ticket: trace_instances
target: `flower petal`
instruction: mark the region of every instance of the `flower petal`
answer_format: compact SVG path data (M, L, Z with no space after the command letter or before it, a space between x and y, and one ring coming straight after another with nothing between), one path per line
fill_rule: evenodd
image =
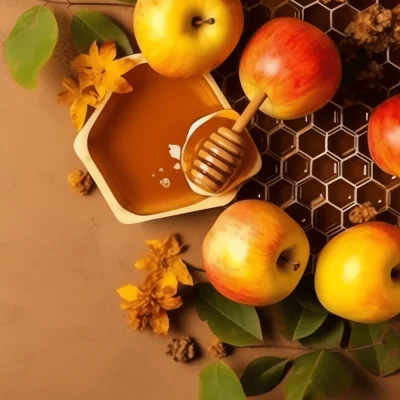
M99 57L99 52L97 44L97 41L94 41L91 45L88 53L90 58L91 58L92 62L95 61L97 61Z
M129 302L132 302L138 300L141 295L143 295L143 293L137 286L131 285L127 285L117 289L117 293L119 294L121 298Z
M109 73L104 80L104 84L105 86L110 92L123 94L131 92L133 89L132 87L126 79L118 76L109 75Z
M179 282L185 285L188 285L193 286L193 279L188 270L187 267L183 261L177 256L173 256L175 257L170 258L167 260L168 264L168 271L172 272L176 277Z
M169 329L169 319L167 313L164 311L160 311L160 313L156 315L153 315L150 320L150 324L154 332L155 333L159 335L166 335Z
M177 235L170 235L164 242L164 246L165 250L164 255L167 258L174 256L180 253L181 251L181 246L178 239Z
M95 87L98 93L99 99L99 101L103 99L107 92L107 89L104 84L100 84L96 82L98 81L95 79Z
M92 60L90 56L85 54L82 54L78 56L72 61L71 66L72 70L73 70L81 74L92 74Z
M168 271L162 278L158 281L155 289L157 298L161 298L164 295L170 296L174 296L177 292L177 288L178 284L177 279L173 273Z
M74 126L79 132L81 130L84 124L87 112L87 104L83 99L82 97L79 97L72 103L70 111L70 115Z
M57 95L57 102L60 104L71 106L73 102L74 102L76 98L76 94L69 91L65 91Z
M67 77L62 80L62 84L66 89L72 93L78 94L80 93L78 85L74 79L70 78Z
M135 310L129 310L128 312L128 316L130 324L130 325L134 331L137 331L139 327L140 322L140 318L138 316L138 312Z
M158 268L158 260L155 256L151 255L149 255L135 262L134 267L139 270L143 270L151 272L157 270Z
M126 58L122 58L112 62L112 70L114 74L121 76L123 75L132 69L136 64L132 59Z
M164 249L164 245L163 244L160 240L155 239L153 240L148 240L145 242L147 246L151 249L154 254L159 257L162 255Z
M105 66L108 68L110 67L117 54L117 51L115 42L104 42L101 46L99 53L99 57L103 60Z
M179 296L177 297L169 297L159 300L159 304L166 310L173 310L178 308L182 306L183 303L181 297Z

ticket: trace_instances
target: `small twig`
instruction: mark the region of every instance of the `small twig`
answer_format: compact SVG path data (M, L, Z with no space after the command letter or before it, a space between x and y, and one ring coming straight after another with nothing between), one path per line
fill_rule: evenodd
M41 2L51 4L66 5L67 7L68 8L72 6L115 6L132 8L136 6L134 4L124 3L118 3L112 2L108 3L90 2L76 2L69 0L38 0Z
M285 257L282 255L280 255L278 259L278 264L285 264L290 266L295 271L297 271L300 267L301 266L300 262L296 261L289 260Z

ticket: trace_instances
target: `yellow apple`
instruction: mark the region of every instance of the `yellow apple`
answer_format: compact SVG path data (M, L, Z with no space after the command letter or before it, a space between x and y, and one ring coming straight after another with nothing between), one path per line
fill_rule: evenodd
M204 74L209 72L224 62L237 45L243 31L244 21L243 9L240 0L139 0L135 8L133 25L136 39L141 50L151 67L161 74L170 77L187 77Z
M208 278L212 285L224 296L236 302L254 306L264 306L278 302L286 297L295 289L303 274L308 261L310 249L308 239L301 227L287 214L281 209L270 203L259 200L249 200L236 203L224 211L219 217L207 235L203 243L203 263Z
M361 323L375 323L387 320L400 313L400 229L383 222L369 222L349 229L332 239L323 249L318 259L315 278L315 285L317 296L324 307L331 312L344 318Z

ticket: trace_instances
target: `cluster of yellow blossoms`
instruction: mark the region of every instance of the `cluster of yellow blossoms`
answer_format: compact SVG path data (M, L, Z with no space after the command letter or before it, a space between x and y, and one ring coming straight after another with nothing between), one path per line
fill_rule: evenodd
M70 106L70 114L74 127L79 131L85 122L88 106L95 107L105 96L107 92L114 93L127 93L133 90L129 82L121 76L133 68L135 64L132 59L124 58L115 60L117 53L116 44L113 42L104 42L99 49L95 41L91 46L88 54L81 54L72 62L71 67L74 73L74 78L67 77L63 79L62 83L66 90L58 95L58 102Z
M127 311L131 326L135 330L143 331L149 324L155 333L161 335L165 335L169 329L169 319L167 311L179 308L182 304L181 296L177 296L178 287L178 283L193 286L193 280L185 264L178 255L181 253L182 248L176 235L171 235L165 241L153 240L146 241L147 246L151 249L151 254L140 260L135 263L135 268L149 273L143 284L138 286L132 285L127 285L116 290L123 300L121 308Z

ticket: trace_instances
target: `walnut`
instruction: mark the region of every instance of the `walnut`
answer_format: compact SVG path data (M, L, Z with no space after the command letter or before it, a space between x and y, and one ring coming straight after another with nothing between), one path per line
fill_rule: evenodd
M193 360L196 356L196 350L197 346L195 341L188 336L184 336L180 338L173 338L171 343L168 345L168 349L165 355L172 357L174 361L183 363L187 363Z
M360 206L355 207L350 213L349 216L350 221L355 224L358 224L370 221L375 219L377 212L376 210L372 205L370 201L364 203Z
M216 343L216 344L209 347L209 352L213 354L215 358L221 359L226 357L231 354L232 350L232 347L220 341Z
M76 171L72 172L68 175L68 181L72 190L78 193L83 195L87 195L91 193L91 192L95 186L95 184L90 174L81 170Z

